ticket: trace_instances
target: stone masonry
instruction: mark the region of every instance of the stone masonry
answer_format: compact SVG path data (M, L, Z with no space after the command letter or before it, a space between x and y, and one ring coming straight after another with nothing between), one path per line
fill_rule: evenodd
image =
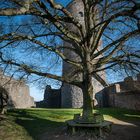
M75 86L64 83L63 84L61 90L61 106L63 107L74 108L78 108L82 107L83 103L83 97L81 89ZM83 5L82 0L74 0L68 5L68 9L73 15L76 19L77 18L82 24L84 20L84 9ZM72 67L71 65L64 62L63 63L63 76L70 77L71 79L71 72L75 69L73 65ZM103 89L103 86L97 81L93 78L94 96L96 92L98 92ZM65 50L64 53L68 58L75 60L79 60L78 56L72 52L68 51L70 50ZM67 26L72 30L76 31L72 25L70 24ZM64 46L67 46L72 47L72 43L70 44L64 42ZM104 72L99 74L102 75L103 78L105 78L105 74ZM82 77L79 75L77 75L78 80Z
M101 107L114 107L125 108L129 109L140 110L140 73L139 75L138 73L137 78L135 81L131 76L125 78L124 81L115 83L111 85L110 86L105 88L101 91L96 94L96 98L98 102L98 106Z
M75 86L64 83L63 84L61 90L62 95L61 98L62 103L61 101L61 103L62 107L73 108L78 108L82 107L83 103L83 97L81 89ZM81 21L79 22L83 22L83 17L81 17L80 12L82 12L81 14L83 13L83 9L82 2L79 0L75 1L72 1L67 7L67 8L73 15L75 17L79 20ZM63 62L63 76L65 76L71 78L71 74L74 69L75 71L75 67L71 65L66 63L67 62ZM64 50L64 55L71 59L79 61L77 60L81 59L75 54L76 53L70 52L70 50ZM73 47L72 44L64 42L64 46ZM72 24L68 24L67 26L73 30L77 31L76 30L76 28L75 30ZM77 75L77 78L79 78L81 77Z
M37 102L37 107L60 107L60 106L64 108L81 108L83 104L83 95L81 89L75 86L64 83L63 83L61 88L58 90L52 89L48 86L47 86L44 94L45 96L43 101L39 102ZM82 0L73 0L67 7L67 8L73 15L76 18L82 23L84 22L84 9L83 5ZM65 62L63 62L63 76L65 76L68 78L72 78L71 72L72 73L75 69L75 67ZM72 60L77 61L81 59L75 53L70 51L69 49L65 49L63 53L66 56ZM97 81L93 78L93 82L94 94L98 92L103 89L103 86ZM71 47L73 47L73 43L71 41L71 44L69 43L64 42L64 46ZM76 31L76 30L71 23L67 25L71 30ZM104 80L105 78L105 72L103 72L99 74L101 75ZM78 80L81 79L82 76L80 75L76 75L75 80L78 78ZM55 98L58 97L58 99ZM59 105L58 103L59 101ZM55 100L52 100L53 99Z
M8 102L8 107L11 108L26 108L35 107L35 105L33 97L32 98L29 94L29 88L23 81L19 81L15 79L8 76L3 75L2 71L1 73L0 71L0 86L4 87L8 92L9 99Z
M42 101L38 102L36 102L36 107L47 108L60 108L61 106L61 89L52 89L50 85L47 85L44 93L44 99Z

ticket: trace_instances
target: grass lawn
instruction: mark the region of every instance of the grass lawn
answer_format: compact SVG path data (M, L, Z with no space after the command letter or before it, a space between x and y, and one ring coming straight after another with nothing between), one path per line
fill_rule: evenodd
M73 118L73 114L80 113L81 111L81 109L16 109L14 110L10 110L8 113L7 119L0 121L0 140L38 140L38 137L42 134L46 132L52 131L59 128L61 126L65 126L65 121ZM136 111L128 110L124 109L110 108L104 108L102 109L98 109L94 110L97 111L104 115L104 117L106 120L110 120L115 118L120 120L131 121L140 121L140 112Z

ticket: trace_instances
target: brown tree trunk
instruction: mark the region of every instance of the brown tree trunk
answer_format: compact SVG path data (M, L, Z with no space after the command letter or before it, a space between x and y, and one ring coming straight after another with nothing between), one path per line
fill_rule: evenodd
M2 91L0 91L0 114L4 114L7 113L7 109L8 99L8 94L6 93L7 91L5 89L1 88L0 90L4 90Z
M3 110L3 97L1 92L0 94L0 114L2 114Z
M82 119L86 121L92 121L93 119L93 89L92 80L92 76L88 76L90 75L86 76L84 81L83 84L82 88L83 94L83 108Z

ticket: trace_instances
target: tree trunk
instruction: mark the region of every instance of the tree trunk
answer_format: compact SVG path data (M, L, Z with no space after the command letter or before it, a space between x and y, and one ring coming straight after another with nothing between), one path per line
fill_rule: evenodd
M3 97L1 92L0 94L0 114L4 113L3 112Z
M85 80L84 80L82 88L83 94L83 108L82 119L86 121L92 121L93 119L93 89L92 80L92 76L88 76L90 75L86 76Z
M7 108L8 98L8 94L5 92L0 92L0 114L4 114L7 113ZM4 90L3 87L2 90Z

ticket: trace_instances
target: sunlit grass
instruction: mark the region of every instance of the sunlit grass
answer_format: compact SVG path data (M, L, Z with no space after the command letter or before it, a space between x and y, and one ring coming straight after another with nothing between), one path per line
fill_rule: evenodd
M0 140L21 140L19 139L26 140L38 139L38 136L46 132L52 131L56 129L59 129L59 127L62 127L66 125L65 122L67 120L72 119L74 114L80 113L83 111L80 109L41 109L43 108L38 109L34 108L35 109L20 109L10 110L8 113L8 120L2 121L0 123ZM139 120L140 122L140 112L136 111L128 110L124 109L112 108L104 108L102 109L98 109L94 110L94 112L98 112L102 114L104 114L104 118L107 120L111 120L110 121L115 118L116 119L128 121ZM11 137L12 135L12 139Z
M23 127L15 123L14 121L10 120L2 120L4 121L0 121L0 140L33 140L33 139Z
M140 120L140 115L134 115L128 114L124 114L124 116L129 117L133 118L131 117L135 118L139 118Z

